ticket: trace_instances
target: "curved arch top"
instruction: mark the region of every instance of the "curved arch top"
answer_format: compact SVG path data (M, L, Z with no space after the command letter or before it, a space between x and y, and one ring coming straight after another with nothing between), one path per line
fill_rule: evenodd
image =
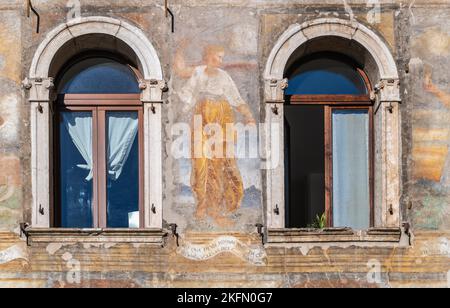
M362 24L352 21L344 20L336 18L323 18L301 24L294 24L280 37L270 54L265 70L264 77L267 80L280 80L284 78L284 71L290 57L300 46L309 41L316 38L330 36L335 36L344 38L358 42L362 46L368 51L373 58L379 71L380 79L393 79L397 80L399 78L396 63L387 45L371 30Z
M110 35L120 40L129 46L134 52L138 58L144 79L149 80L163 80L163 75L160 61L155 49L150 41L142 31L136 27L126 22L108 17L83 17L75 19L57 27L48 34L35 53L31 66L29 74L29 78L43 78L54 77L49 75L51 65L55 55L65 44L72 40L85 35L92 34L99 34Z

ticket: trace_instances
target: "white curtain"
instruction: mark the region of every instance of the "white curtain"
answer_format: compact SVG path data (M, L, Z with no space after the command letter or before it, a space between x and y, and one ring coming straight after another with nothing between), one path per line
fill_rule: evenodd
M370 206L369 171L369 117L367 111L359 110L338 110L333 112L333 218L335 227L351 227L355 229L366 229L370 227Z
M127 160L138 132L138 117L137 112L107 112L108 134L107 148L108 168L108 177L112 180L116 181L120 176Z
M74 144L85 161L85 164L80 164L76 166L89 171L86 181L90 181L93 177L93 173L92 132L92 114L89 112L64 112L62 114L64 126L67 130Z
M120 176L124 166L128 158L138 131L138 118L137 113L123 112L110 112L107 116L108 125L107 140L107 159L108 177L112 180L116 181ZM90 171L85 181L90 181L93 177L92 126L92 117L91 113L75 112L62 112L64 126L67 130L74 144L85 161L85 164L79 164L77 167Z

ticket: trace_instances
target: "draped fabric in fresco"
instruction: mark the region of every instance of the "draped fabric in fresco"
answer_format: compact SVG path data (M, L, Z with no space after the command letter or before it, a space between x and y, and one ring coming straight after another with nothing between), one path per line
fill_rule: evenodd
M209 45L205 48L203 58L204 64L196 67L187 67L181 54L177 54L175 67L179 77L188 77L188 81L178 93L184 105L183 111L192 114L191 137L191 186L195 197L196 205L195 217L200 220L210 217L216 225L224 227L232 226L233 222L228 218L240 207L244 193L243 182L234 152L234 144L227 143L227 125L236 123L234 112L242 114L246 123L255 125L255 121L249 108L242 98L236 85L228 73L222 69L225 49L220 46ZM208 152L208 139L214 134L220 140L211 145L211 153ZM212 133L207 129L215 125L220 129ZM228 146L232 147L232 155L229 155Z

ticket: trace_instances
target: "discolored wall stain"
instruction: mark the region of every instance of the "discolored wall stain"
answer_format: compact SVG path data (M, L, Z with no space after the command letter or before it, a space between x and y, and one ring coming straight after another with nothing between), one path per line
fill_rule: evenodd
M22 192L21 169L20 161L17 157L10 155L5 156L0 156L0 228L13 229L17 228L17 227L22 215L21 211L22 207Z
M0 12L0 53L0 77L6 78L19 84L21 80L21 53L17 51L21 50L21 20L19 16L16 12L7 11L5 12Z
M19 126L21 122L19 115L20 115L20 97L16 94L9 94L2 96L0 92L0 143L4 146L9 146L16 145L19 138L19 132L20 128Z
M432 55L439 56L447 56L450 52L450 34L445 32L446 30L440 27L434 26L425 29L420 35L415 38L412 45L416 53L422 56L428 56Z
M440 184L446 187L450 187L450 158L449 154L450 138L450 128L447 123L450 123L450 92L447 85L437 78L440 74L440 68L434 66L437 61L449 62L446 58L450 53L450 35L436 27L430 27L423 30L413 41L413 50L415 55L420 56L420 59L416 60L420 66L420 74L422 75L419 80L423 80L423 85L417 84L420 88L415 90L420 94L416 97L424 102L416 103L418 107L414 109L412 134L413 136L412 159L414 163L413 174L414 179L419 180L425 180ZM427 99L429 103L425 103Z

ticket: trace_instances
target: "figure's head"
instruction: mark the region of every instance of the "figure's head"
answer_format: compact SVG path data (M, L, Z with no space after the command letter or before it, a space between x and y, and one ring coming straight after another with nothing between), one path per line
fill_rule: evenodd
M206 65L210 67L218 68L222 66L225 52L224 48L222 46L214 45L208 45L206 48L205 46L203 58Z

